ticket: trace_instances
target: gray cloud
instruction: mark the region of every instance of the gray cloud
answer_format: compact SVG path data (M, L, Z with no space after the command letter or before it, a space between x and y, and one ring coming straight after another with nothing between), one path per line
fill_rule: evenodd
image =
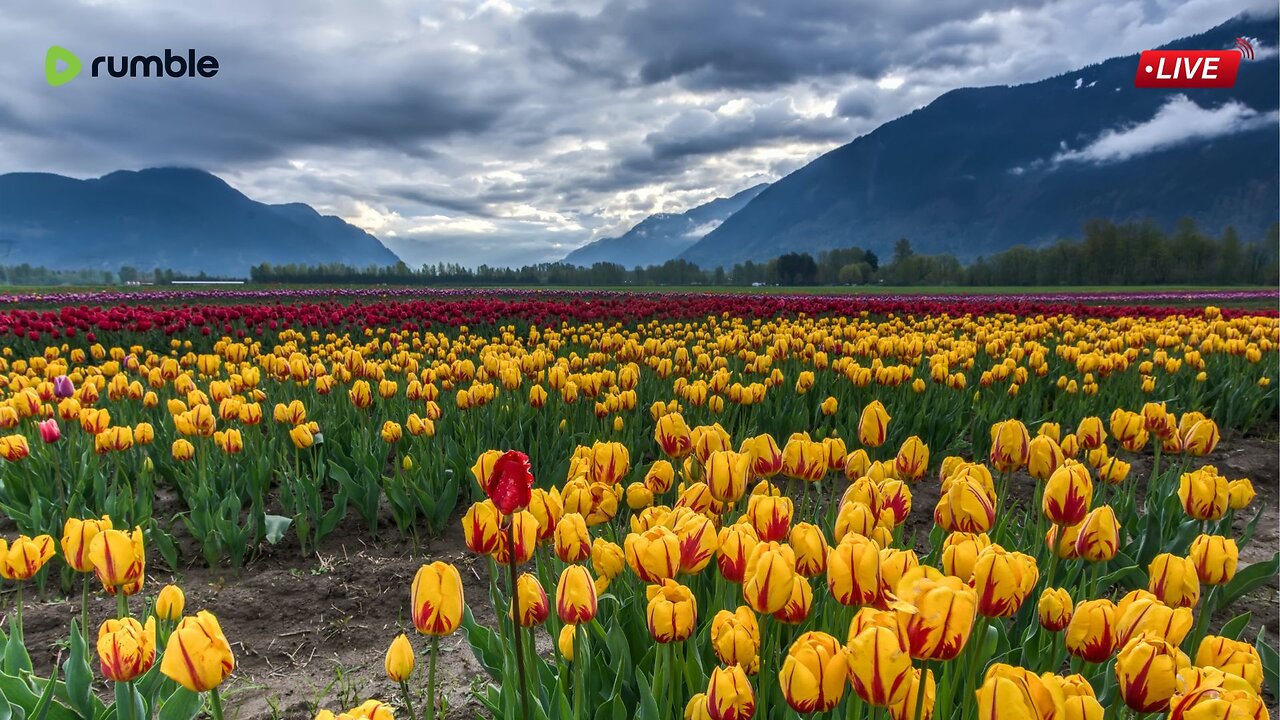
M1115 0L902 0L892 3L857 0L384 0L318 4L310 0L226 0L218 4L138 0L48 0L7 4L0 35L0 172L35 170L90 177L117 169L169 164L209 168L251 196L269 202L301 201L359 224L385 239L410 262L518 263L553 259L597 237L617 234L652 212L681 210L787 174L823 153L956 87L1029 81L1204 30L1247 8L1216 0ZM88 60L99 54L146 54L189 47L218 56L222 70L211 80L79 78L57 89L45 86L42 70L45 49L56 42Z

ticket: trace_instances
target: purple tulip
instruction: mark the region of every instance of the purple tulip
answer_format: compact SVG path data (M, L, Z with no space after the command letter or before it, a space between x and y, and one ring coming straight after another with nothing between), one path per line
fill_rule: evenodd
M75 391L72 381L65 375L61 375L54 378L53 383L55 396L60 399L64 399L72 396Z

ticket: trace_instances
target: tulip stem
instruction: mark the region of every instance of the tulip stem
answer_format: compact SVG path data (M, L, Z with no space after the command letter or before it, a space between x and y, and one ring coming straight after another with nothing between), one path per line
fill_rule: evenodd
M133 720L134 716L133 689L132 683L126 682L116 682L115 687L116 709L116 717L120 720Z
M224 720L224 716L220 697L217 686L210 690L211 709L214 720Z
M920 670L920 674L917 691L914 718L914 720L920 720L925 717L923 709L929 670L929 662L923 662Z
M414 709L411 696L411 693L406 680L401 680L399 684L404 697L406 710L410 718L414 720L418 717Z
M437 703L436 666L439 647L439 636L433 636L431 643L431 654L428 664L428 696L427 701L429 705L429 709L428 716L431 720L435 720L437 713Z
M521 626L513 619L512 627L514 638L514 646L516 658L516 670L518 678L520 697L521 717L525 720L529 719L527 682L525 676ZM510 519L507 529L507 537L509 552L509 581L510 595L514 607L518 607L517 592L517 549L514 532L514 514Z
M118 586L116 590L118 617L119 619L123 619L129 617L128 596L124 594L123 587Z
M82 576L81 620L81 629L87 638L88 630L88 606L90 582L91 575L86 574Z

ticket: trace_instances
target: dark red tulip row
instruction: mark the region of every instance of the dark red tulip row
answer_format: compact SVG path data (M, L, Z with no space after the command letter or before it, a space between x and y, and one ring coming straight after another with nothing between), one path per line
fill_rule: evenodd
M1079 318L1198 316L1207 301L1196 307L1092 303L1071 296L1070 302L1033 296L789 295L698 293L642 293L595 291L395 291L366 292L362 291L269 291L255 303L226 303L238 293L199 291L195 299L176 292L130 297L149 304L126 303L121 296L114 305L68 305L55 309L12 309L0 312L0 336L18 336L34 341L80 337L94 343L98 334L159 331L170 336L225 334L235 336L259 335L284 329L344 329L374 327L401 330L517 322L539 324L692 320L725 314L753 318L835 315L912 316L1069 315ZM1275 307L1263 310L1222 309L1222 315L1228 318L1246 314L1276 317ZM43 295L44 303L55 299Z

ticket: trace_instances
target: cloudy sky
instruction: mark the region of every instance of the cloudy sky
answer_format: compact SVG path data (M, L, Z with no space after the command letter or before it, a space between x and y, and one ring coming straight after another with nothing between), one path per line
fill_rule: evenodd
M6 2L0 36L0 172L38 170L89 178L120 169L179 164L212 170L255 199L272 202L302 201L373 231L407 261L507 264L552 260L593 239L619 233L653 212L678 211L780 176L955 87L1027 82L1205 30L1245 10L1275 10L1274 0L560 0L230 0L196 3L161 0ZM191 48L217 57L222 69L213 79L79 79L56 89L46 85L42 69L47 46L64 45L82 58Z

